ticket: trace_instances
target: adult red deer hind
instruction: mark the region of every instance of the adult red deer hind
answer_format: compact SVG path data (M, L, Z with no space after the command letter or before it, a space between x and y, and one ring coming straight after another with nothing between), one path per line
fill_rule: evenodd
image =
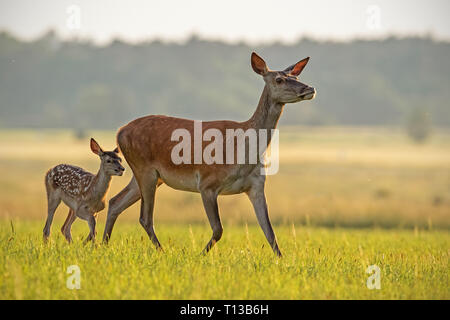
M215 243L221 238L223 231L218 209L217 199L219 195L246 193L254 208L257 219L273 251L279 256L281 255L273 229L270 223L264 190L266 176L260 173L265 164L261 160L256 163L212 164L190 162L188 163L175 164L171 157L173 148L177 145L177 141L172 141L172 133L178 129L184 129L194 136L194 120L155 115L151 115L134 120L118 130L117 142L120 149L131 168L134 175L131 181L120 193L110 200L108 214L103 238L104 242L109 240L115 222L119 214L141 198L140 222L156 247L161 248L153 227L153 213L156 188L164 183L175 189L200 193L213 233L203 252L208 252ZM264 60L255 53L251 54L251 64L254 71L263 77L265 85L256 110L249 120L242 122L224 120L203 122L202 127L203 133L209 129L217 129L225 138L227 129L244 130L253 129L257 131L275 129L285 104L314 99L315 89L300 82L297 78L308 62L308 57L282 71L270 71ZM270 133L266 142L270 144ZM248 147L248 139L244 143ZM189 153L193 158L193 152ZM204 147L206 143L202 141Z

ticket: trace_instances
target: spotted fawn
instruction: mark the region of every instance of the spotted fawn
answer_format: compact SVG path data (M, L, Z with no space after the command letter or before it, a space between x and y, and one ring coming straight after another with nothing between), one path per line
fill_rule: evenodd
M47 240L50 235L50 230L54 214L59 204L63 201L70 209L67 217L61 229L62 232L68 242L72 242L71 231L71 226L77 217L81 219L86 220L89 226L90 232L85 242L95 239L96 231L95 232L97 213L105 208L105 197L110 185L111 179L113 175L121 176L125 169L121 164L122 159L118 155L119 152L117 148L112 151L104 151L95 140L91 137L90 146L93 153L99 156L101 162L99 170L95 175L79 167L66 164L61 164L54 167L48 171L45 177L45 184L47 193L48 205L48 217L43 232L44 240Z

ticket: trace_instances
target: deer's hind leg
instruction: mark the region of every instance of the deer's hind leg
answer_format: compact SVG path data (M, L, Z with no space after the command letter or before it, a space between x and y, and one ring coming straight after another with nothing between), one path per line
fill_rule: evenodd
M71 231L71 227L72 223L76 220L76 216L74 210L70 209L67 217L61 229L61 231L64 236L69 243L72 242Z
M48 190L47 189L48 207L48 214L45 226L43 230L43 237L45 241L49 239L51 226L53 220L54 214L61 201L60 197L59 192L52 192Z
M141 191L142 198L141 200L140 223L147 233L150 239L157 249L162 249L161 245L156 235L154 230L153 217L155 194L158 184L158 173L155 171L153 171L143 176L139 182L139 187Z

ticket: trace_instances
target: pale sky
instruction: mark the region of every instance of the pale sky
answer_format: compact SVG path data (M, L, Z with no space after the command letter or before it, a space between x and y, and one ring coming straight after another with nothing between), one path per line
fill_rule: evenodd
M276 41L293 42L305 36L321 39L348 40L355 37L372 38L379 38L391 33L403 36L431 34L436 38L450 41L450 0L413 1L397 0L337 0L333 1L317 0L261 0L257 1L243 0L184 0L120 0L41 0L37 1L29 0L0 0L0 30L7 30L24 39L33 39L53 28L62 38L89 38L98 43L106 43L115 37L130 42L157 39L172 41L182 41L195 33L202 38L223 40L231 42L244 41L255 43Z

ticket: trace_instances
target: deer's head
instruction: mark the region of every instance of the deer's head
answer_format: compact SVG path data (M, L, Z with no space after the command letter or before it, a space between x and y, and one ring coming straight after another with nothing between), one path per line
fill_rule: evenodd
M309 100L314 98L316 93L315 89L299 81L298 77L308 62L310 57L304 59L282 71L273 71L268 68L265 61L255 53L253 52L251 56L251 64L254 71L262 76L269 91L270 98L279 103L293 103L305 100Z
M101 160L101 167L107 175L113 175L122 176L125 169L121 164L122 159L118 156L119 150L117 148L112 151L103 151L99 144L92 138L91 138L90 142L90 146L93 153L99 156Z

